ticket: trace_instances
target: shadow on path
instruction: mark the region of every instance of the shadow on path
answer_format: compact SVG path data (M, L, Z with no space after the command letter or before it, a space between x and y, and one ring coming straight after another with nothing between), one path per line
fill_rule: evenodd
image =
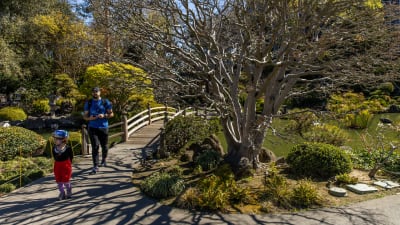
M242 214L213 214L197 212L192 212L161 205L156 201L142 195L139 189L133 185L131 178L132 172L132 165L139 163L139 157L144 146L130 146L118 145L110 149L109 166L105 168L100 168L100 173L93 175L89 175L91 164L91 158L84 158L74 165L72 182L73 188L73 198L61 201L56 200L58 193L53 176L45 177L34 182L29 185L0 198L0 224L122 224L208 224L212 225L225 224L272 224L305 225L317 224L328 225L352 225L356 224L371 225L391 225L400 224L400 219L397 212L400 207L400 195L391 196L353 205L349 207L337 208L327 208L289 214L246 215Z

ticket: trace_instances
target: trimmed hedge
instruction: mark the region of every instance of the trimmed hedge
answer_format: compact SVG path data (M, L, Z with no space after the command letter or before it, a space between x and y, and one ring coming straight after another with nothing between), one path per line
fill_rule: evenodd
M35 151L44 147L45 143L44 138L40 135L30 130L21 127L17 127L13 126L14 127L0 127L0 160L10 160L20 155L26 157L31 156Z
M352 168L352 165L350 157L343 149L336 147L332 145L320 143L304 143L295 146L292 148L287 157L287 162L290 166L292 173L296 175L304 177L323 178L323 179L332 177L338 174L347 173L351 172Z
M18 107L5 107L0 109L0 121L3 120L9 121L24 120L28 117L27 116L23 109Z

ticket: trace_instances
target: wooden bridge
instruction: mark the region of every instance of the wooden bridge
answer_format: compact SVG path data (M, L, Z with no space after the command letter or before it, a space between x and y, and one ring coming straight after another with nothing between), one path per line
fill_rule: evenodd
M109 140L116 137L120 136L123 143L128 144L157 144L163 127L168 120L180 115L184 116L193 115L209 117L207 116L215 116L211 109L205 108L194 108L190 107L182 110L167 106L155 107L151 108L149 107L145 110L127 119L127 113L123 113L121 122L114 123L109 126L109 129L121 128L120 131L109 135ZM86 125L83 125L81 131L82 151L82 155L86 155L90 153L91 148Z

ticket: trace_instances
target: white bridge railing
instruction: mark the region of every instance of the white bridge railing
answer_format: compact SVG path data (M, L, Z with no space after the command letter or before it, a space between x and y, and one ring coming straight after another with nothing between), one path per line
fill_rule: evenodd
M159 107L155 107L147 109L135 115L130 118L127 118L127 113L123 113L121 121L110 125L109 129L121 127L120 132L114 133L111 135L109 135L109 139L116 137L121 136L122 142L126 142L133 133L150 124L157 121L163 120L165 124L168 120L172 119L177 116L181 115L186 116L190 115L205 116L215 116L212 110L208 108L194 108L190 107L182 110L167 106L163 106ZM82 125L81 135L82 147L82 155L87 155L90 151L90 143L87 129L87 125Z

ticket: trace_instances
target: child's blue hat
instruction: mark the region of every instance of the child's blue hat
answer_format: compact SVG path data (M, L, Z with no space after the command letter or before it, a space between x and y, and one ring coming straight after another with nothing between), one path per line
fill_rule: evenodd
M68 138L69 134L68 131L62 130L56 130L54 131L52 136L55 138Z

